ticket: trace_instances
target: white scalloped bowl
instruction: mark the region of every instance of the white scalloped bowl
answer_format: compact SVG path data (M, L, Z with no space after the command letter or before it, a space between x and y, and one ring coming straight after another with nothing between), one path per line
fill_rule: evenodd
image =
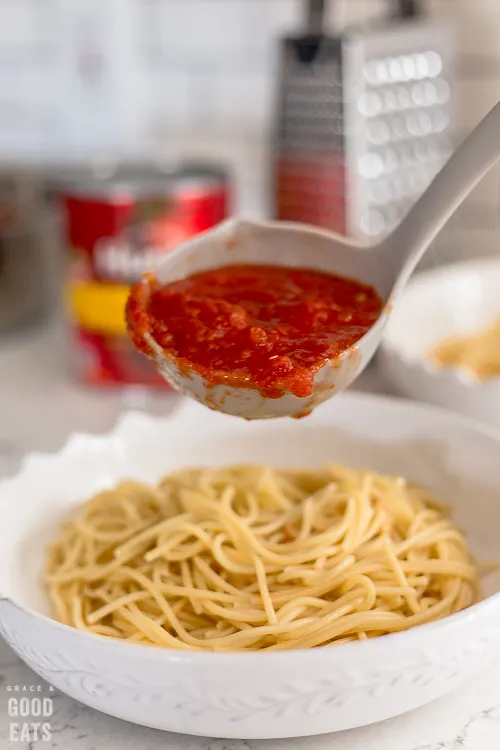
M408 631L358 643L295 652L222 654L181 652L124 643L73 629L53 621L39 578L47 544L70 509L98 490L110 486L125 476L154 481L171 469L194 464L217 465L236 462L263 462L276 466L319 466L330 460L397 473L422 483L452 505L457 524L465 528L473 550L481 559L494 559L500 551L500 437L461 418L424 406L375 397L342 395L306 419L285 424L278 421L245 422L207 410L189 401L170 418L156 419L133 412L122 419L112 433L101 437L77 434L58 454L30 456L17 476L0 484L0 593L0 631L18 655L44 679L67 694L96 709L139 724L175 732L227 738L281 738L326 733L380 721L423 705L455 688L486 666L500 650L500 576L496 572L483 582L487 598L467 610L443 620Z
M488 259L456 264L422 273L411 282L395 306L387 325L378 358L385 377L401 394L448 408L496 427L500 427L500 377L483 382L475 380L465 371L451 368L438 368L428 361L428 351L450 336L469 334L479 330L500 316L500 259Z

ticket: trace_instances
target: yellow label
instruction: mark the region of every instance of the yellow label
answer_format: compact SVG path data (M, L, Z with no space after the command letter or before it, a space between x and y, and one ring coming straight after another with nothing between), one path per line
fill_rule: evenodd
M105 284L94 282L81 282L70 285L68 292L70 312L81 327L93 332L114 335L126 334L125 307L129 292L129 287L125 285Z

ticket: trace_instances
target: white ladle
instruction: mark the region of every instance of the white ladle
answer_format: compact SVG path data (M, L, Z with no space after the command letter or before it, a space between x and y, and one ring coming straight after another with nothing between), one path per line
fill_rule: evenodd
M157 369L169 383L179 390L213 409L249 419L305 415L323 401L343 390L363 371L379 345L391 309L423 254L444 225L470 192L500 156L500 104L497 104L464 141L394 232L379 244L364 246L340 236L307 226L281 222L260 222L232 219L180 246L163 260L154 272L160 283L165 284L203 270L237 263L256 263L317 269L349 277L373 285L386 303L380 318L359 341L339 357L323 367L316 375L312 396L300 398L288 393L277 399L266 398L252 388L235 388L224 385L213 386L194 373L181 371L146 332L145 338L155 353Z

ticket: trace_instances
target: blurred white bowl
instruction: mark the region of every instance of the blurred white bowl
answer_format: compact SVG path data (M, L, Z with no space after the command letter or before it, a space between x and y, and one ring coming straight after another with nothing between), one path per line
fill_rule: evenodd
M176 732L226 738L279 738L319 734L369 724L411 710L451 691L486 666L500 649L500 574L492 573L483 583L486 599L468 609L445 619L404 632L357 643L299 651L268 653L191 653L124 643L73 629L53 620L40 580L41 562L62 518L92 493L126 476L153 482L166 472L185 465L218 465L226 463L261 462L276 466L319 466L330 460L396 473L421 483L453 506L455 521L465 529L473 551L482 559L494 559L500 548L500 438L453 415L421 405L360 395L341 395L305 420L283 423L279 421L243 422L188 402L169 418L155 419L143 414L128 414L111 434L100 437L77 434L58 454L30 456L17 476L0 484L0 593L0 631L19 656L50 684L91 707L138 724Z
M500 377L478 382L460 369L435 367L428 359L429 350L450 336L474 333L500 316L500 260L487 259L457 264L419 274L409 285L396 305L389 320L379 354L380 367L388 381L402 394L448 408L500 428Z

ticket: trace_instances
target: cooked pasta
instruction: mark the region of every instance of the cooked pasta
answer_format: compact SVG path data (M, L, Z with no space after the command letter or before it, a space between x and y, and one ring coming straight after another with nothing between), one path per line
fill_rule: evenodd
M387 634L439 619L472 605L478 598L477 572L464 538L433 498L423 489L399 478L334 465L321 469L276 470L259 466L183 469L164 478L156 487L127 480L92 497L67 521L49 553L44 577L56 619L76 628L132 642L178 649L221 651L252 650L273 651L331 645Z
M475 379L484 380L500 376L500 318L486 328L468 336L458 336L447 339L441 343L430 352L430 358L433 363L441 367L450 367L466 369Z

